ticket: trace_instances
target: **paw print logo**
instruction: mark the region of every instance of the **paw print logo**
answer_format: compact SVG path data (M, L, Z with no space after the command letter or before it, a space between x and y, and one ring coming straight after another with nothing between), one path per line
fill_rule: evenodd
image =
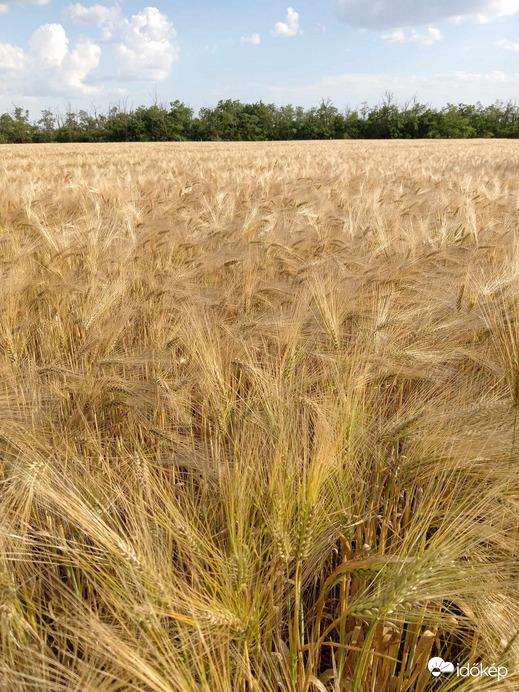
M454 672L454 665L450 662L445 661L440 657L434 657L429 660L428 664L428 668L431 673L434 677L438 677L443 674L448 674Z

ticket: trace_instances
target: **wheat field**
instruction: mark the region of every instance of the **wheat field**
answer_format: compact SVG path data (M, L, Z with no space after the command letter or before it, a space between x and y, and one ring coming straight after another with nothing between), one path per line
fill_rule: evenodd
M322 142L231 144L42 145L2 146L0 157L0 686L1 692L284 692L390 692L519 689L519 473L519 142L477 140L460 142ZM457 664L480 662L508 667L506 678L432 677L426 662L435 655Z

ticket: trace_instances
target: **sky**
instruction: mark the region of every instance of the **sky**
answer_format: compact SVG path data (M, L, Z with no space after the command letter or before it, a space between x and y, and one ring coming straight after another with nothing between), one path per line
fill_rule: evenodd
M359 106L362 102L377 103L388 90L400 104L412 98L438 107L452 103L519 99L519 0L294 0L290 6L286 0L243 1L177 0L113 0L88 3L60 0L0 0L0 113L21 105L35 115L45 107L62 112L68 108L103 111L110 105L125 103L128 107L180 100L197 110L226 98L310 106L329 98L340 108Z

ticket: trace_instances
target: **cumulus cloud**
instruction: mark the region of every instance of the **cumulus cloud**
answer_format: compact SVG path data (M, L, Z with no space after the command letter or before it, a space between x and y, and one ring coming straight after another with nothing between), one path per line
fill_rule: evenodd
M253 34L249 36L242 36L240 39L240 43L244 44L259 45L261 44L261 39L260 34L256 33Z
M433 45L437 42L442 41L444 37L440 30L430 26L427 30L421 33L413 29L409 33L402 29L398 29L392 32L383 34L381 35L381 39L389 43L416 43L420 45L427 46Z
M93 95L99 93L99 88L88 84L84 81L100 62L101 48L90 39L83 38L79 39L74 50L69 50L69 40L63 27L59 24L48 24L38 28L31 36L29 44L29 53L26 60L27 68L27 79L31 92L40 94L53 93L59 95L84 96Z
M99 65L101 53L101 48L90 39L80 39L75 49L66 55L57 78L57 85L62 93L74 93L82 95L94 95L100 92L99 87L86 84L84 80L88 77L89 73Z
M519 0L436 0L432 2L428 0L378 0L374 2L368 2L364 0L336 0L337 15L340 20L353 26L370 29L387 29L408 26L420 26L443 20L448 21L459 21L470 18L480 22L486 22L500 17L509 16L519 12Z
M287 11L286 22L277 22L272 31L273 36L285 36L290 37L301 33L299 22L299 13L295 11L292 7L288 7Z
M74 23L82 25L89 25L100 26L109 21L118 19L120 16L120 9L117 4L112 7L108 7L97 4L87 7L80 4L82 3L76 3L69 6L66 11L67 17Z
M110 7L98 4L87 7L78 2L71 5L65 10L65 17L74 24L86 26L95 26L100 28L102 32L102 42L108 42L114 39L121 21L122 17L120 6L116 4Z
M496 45L501 47L505 49L506 50L513 52L519 52L519 41L512 41L507 39L503 39L503 40L498 41L497 40Z
M154 7L147 7L129 19L124 19L121 26L122 40L117 46L116 53L120 75L126 79L161 81L167 78L174 62L178 59L179 51L172 41L176 36L176 32L166 16Z
M20 47L9 44L0 44L0 74L4 79L13 78L24 71L25 67L26 59L24 52Z
M16 87L22 94L31 96L52 94L67 96L86 96L99 94L99 88L86 83L86 77L99 65L101 48L89 39L79 39L73 51L69 47L69 40L63 27L59 24L47 24L38 28L31 36L27 53L20 47L7 44L0 44L0 73L3 77L2 82L3 90L11 89L10 80L16 80Z
M38 28L32 35L30 39L30 55L34 63L43 69L60 66L68 52L68 39L65 31L62 25L58 24L47 24Z
M30 4L35 5L44 5L48 4L49 0L2 0L0 3L0 14L9 12L9 6L14 4L19 5L26 5Z
M169 75L172 65L178 58L179 51L174 42L176 32L168 18L155 7L147 7L128 19L123 16L120 6L117 2L111 6L96 4L87 7L78 2L70 5L66 11L66 17L75 24L96 26L102 30L101 41L116 43L115 56L120 78L128 80L162 81Z
M72 47L64 27L57 23L48 23L36 29L30 38L27 52L18 46L0 42L0 94L15 93L24 98L52 95L75 97L95 96L110 93L119 95L124 92L120 89L105 90L94 73L101 61L101 46L91 38L80 37ZM102 33L101 40L111 40L116 44L114 50L120 79L160 81L169 75L172 65L178 58L178 49L173 43L176 33L168 18L155 7L148 7L129 18L124 17L117 3L109 7L98 4L85 6L78 2L68 6L65 14L68 19L78 25L99 27Z

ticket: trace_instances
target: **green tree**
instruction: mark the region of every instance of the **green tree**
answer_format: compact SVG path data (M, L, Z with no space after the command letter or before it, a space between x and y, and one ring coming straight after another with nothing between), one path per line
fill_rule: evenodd
M476 130L472 126L469 119L455 105L449 104L436 115L438 115L436 127L430 130L427 135L430 138L452 138L450 139L474 137Z
M51 110L46 109L41 112L41 116L37 123L38 127L38 141L47 143L54 141L55 137L56 118Z
M12 112L0 115L0 143L49 142L183 141L193 140L218 141L247 141L360 138L369 139L394 138L416 139L421 138L519 137L519 107L512 101L496 101L493 105L450 103L440 110L414 100L398 105L391 92L386 92L380 103L374 106L364 103L355 109L347 108L341 113L330 100L322 100L318 106L309 108L290 105L279 106L262 102L244 103L233 99L220 100L215 107L201 107L196 117L192 108L177 99L165 106L158 103L129 110L125 104L110 106L106 113L74 112L70 107L64 116L56 116L48 109L42 111L36 123L31 123L28 111L16 106Z
M38 129L30 123L29 116L29 112L16 105L11 113L6 113L0 116L0 142L9 143L27 143L31 142Z
M193 120L193 109L187 106L178 99L170 103L170 108L167 117L167 125L168 139L172 141L185 141L190 139Z

